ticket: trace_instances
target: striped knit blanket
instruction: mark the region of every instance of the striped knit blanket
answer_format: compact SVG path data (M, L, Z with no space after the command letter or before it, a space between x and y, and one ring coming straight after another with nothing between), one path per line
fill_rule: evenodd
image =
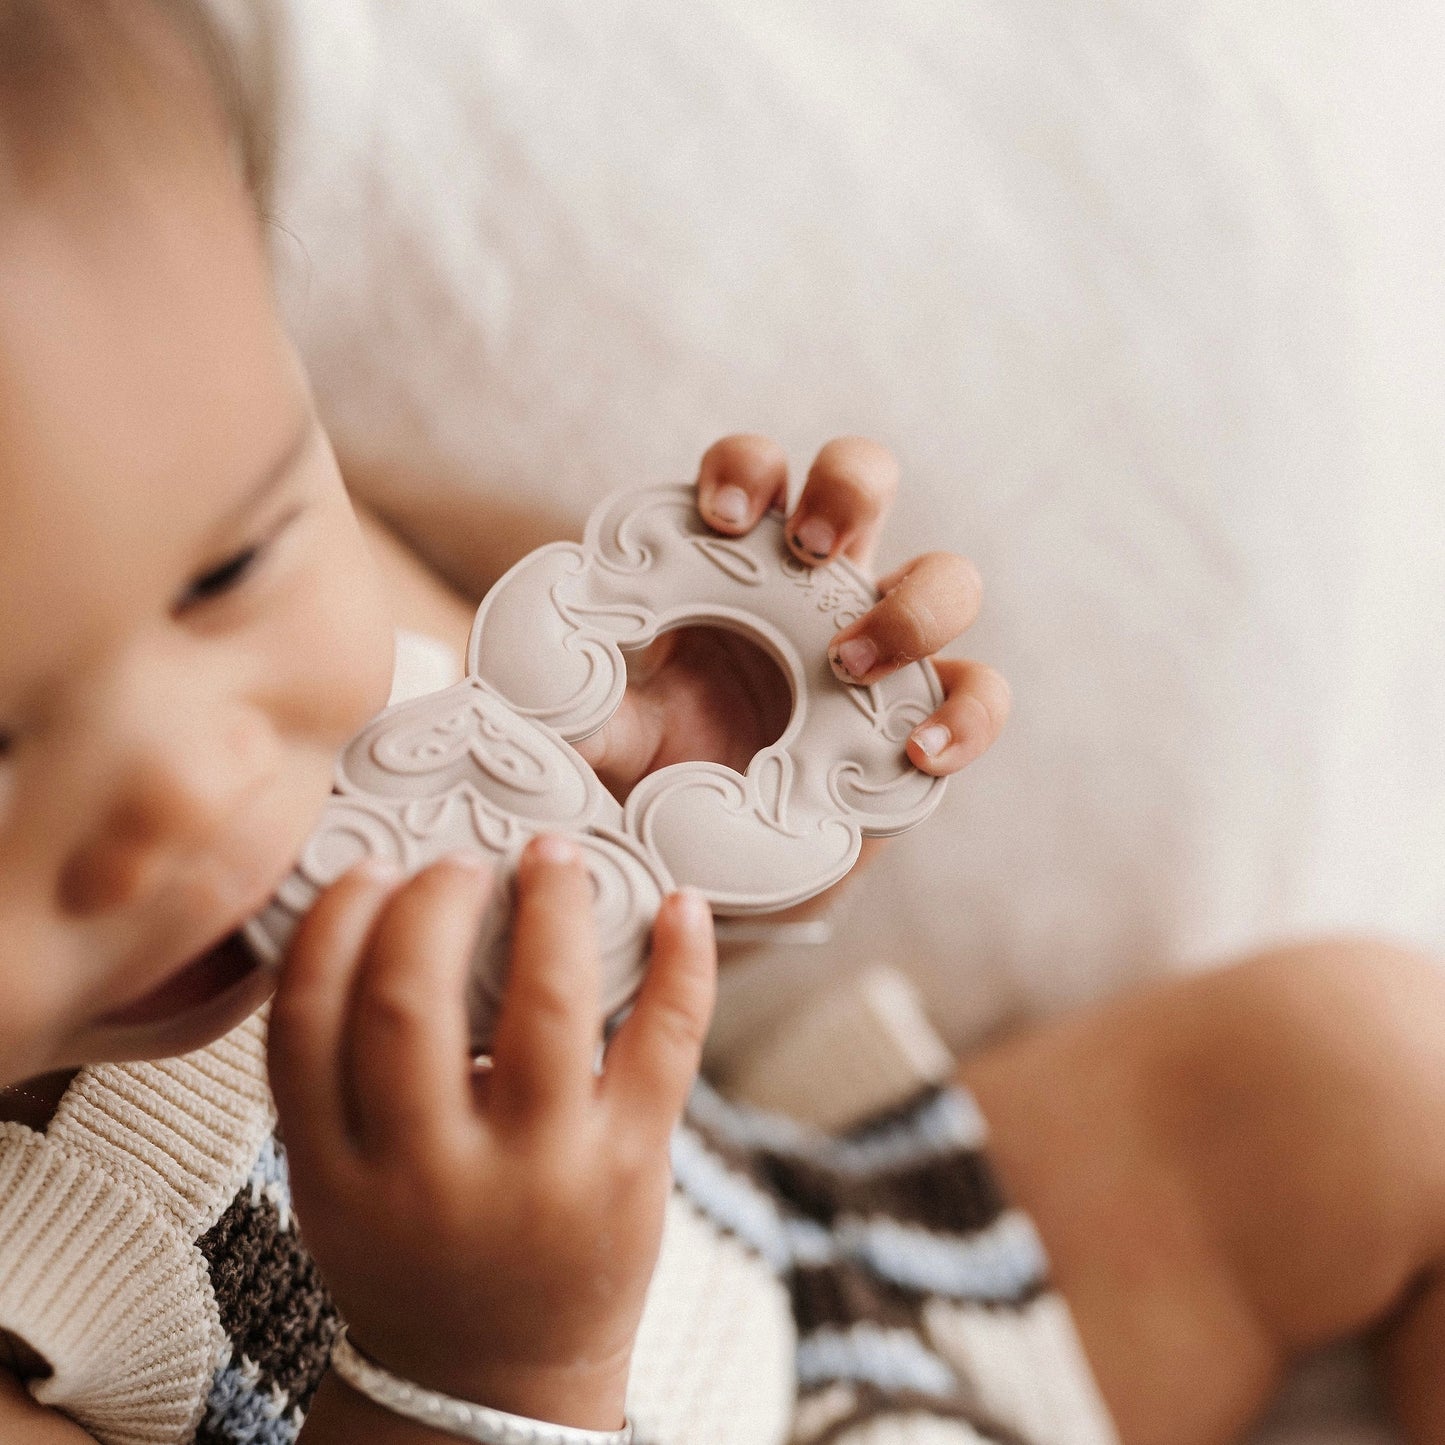
M1004 1200L983 1151L984 1123L970 1096L958 1088L935 1089L843 1136L832 1137L772 1114L732 1104L700 1082L673 1143L676 1191L711 1228L742 1246L753 1264L783 1285L794 1322L796 1406L787 1437L797 1445L833 1445L857 1441L995 1442L1002 1445L1101 1445L1113 1438L1078 1352L1063 1303L1048 1290L1046 1257L1030 1220ZM248 1185L199 1243L208 1260L230 1356L216 1374L196 1442L203 1445L288 1445L324 1368L337 1318L290 1223L283 1151L268 1139ZM687 1438L648 1434L646 1398L639 1407L639 1445L695 1445L713 1427L719 1440L734 1438L710 1415L724 1406L690 1407ZM677 1413L662 1410L650 1424L665 1431ZM678 1377L673 1364L652 1376Z
M727 1100L701 1082L673 1139L674 1190L635 1354L628 1403L642 1445L1113 1445L1114 1438L1062 1300L1047 1285L1045 1255L1030 1220L1003 1199L983 1151L985 1124L970 1096L956 1087L925 1088L905 1104L838 1135ZM264 1017L261 1012L207 1048L175 1059L94 1066L78 1074L45 1132L0 1123L0 1324L52 1366L29 1384L38 1399L67 1413L106 1445L293 1445L328 1359L338 1319L297 1230L265 1074ZM815 1093L836 1071L818 1066L810 1080Z

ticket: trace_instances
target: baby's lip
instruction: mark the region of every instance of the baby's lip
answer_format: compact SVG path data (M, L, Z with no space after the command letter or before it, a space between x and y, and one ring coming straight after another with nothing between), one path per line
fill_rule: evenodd
M258 966L254 956L244 943L237 929L232 929L140 997L102 1015L97 1022L111 1027L130 1027L167 1020L213 1000L253 972Z
M106 1026L126 1026L168 1018L215 997L258 967L258 960L241 935L246 922L265 907L295 863L288 861L285 868L277 871L264 891L252 895L245 910L231 915L225 927L212 933L197 949L193 943L167 975L97 1017L97 1023Z

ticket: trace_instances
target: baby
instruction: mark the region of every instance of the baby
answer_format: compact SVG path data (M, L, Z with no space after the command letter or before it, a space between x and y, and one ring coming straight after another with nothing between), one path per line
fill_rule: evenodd
M215 1319L227 1222L246 1191L298 1216L306 1244L250 1253L245 1287L259 1304L226 1326L259 1337L294 1280L329 1291L362 1358L417 1389L523 1417L511 1439L557 1440L562 1425L604 1436L622 1426L631 1360L669 1209L670 1139L694 1077L711 1004L714 955L707 909L684 891L663 906L639 1003L594 1071L597 976L586 875L564 839L536 840L519 869L511 972L489 1072L468 1063L462 981L488 881L473 858L453 857L407 881L364 864L327 891L299 929L277 982L253 966L233 935L285 875L326 800L335 753L387 699L397 626L460 643L474 608L349 500L270 297L261 238L203 28L174 6L84 0L0 1L0 904L0 1439L17 1443L297 1438L296 1418L227 1413L247 1371L225 1368ZM1219 1442L1237 1439L1301 1352L1368 1329L1398 1418L1412 1445L1445 1441L1445 980L1428 961L1364 940L1289 947L1005 1041L962 1064L949 1119L978 1101L1002 1184L1034 1221L1107 1413L1033 1434L976 1406L992 1391L989 1361L951 1361L966 1388L940 1408L902 1367L863 1390L814 1399L794 1438L859 1442L886 1409L904 1440ZM778 706L724 639L693 633L662 646L587 756L614 792L681 756L743 761L769 736ZM967 563L935 553L882 580L882 602L832 641L839 675L862 683L951 642L977 611L978 585ZM319 1306L287 1315L275 1375L306 1409L303 1442L507 1439L495 1422L465 1435L409 1418L355 1372L322 1371L335 1332ZM786 526L800 561L869 560L897 478L881 447L848 439L823 448ZM1008 690L987 667L939 661L947 699L908 739L915 767L952 773L987 749L1007 713ZM740 436L710 449L698 472L698 507L720 534L741 534L787 495L778 449ZM836 1162L827 1145L752 1120L773 1151ZM783 1231L795 1258L827 1251L828 1210L812 1229ZM263 1036L289 1175L253 1068ZM970 1153L976 1192L1001 1217L987 1160ZM881 1294L919 1331L917 1301L895 1282ZM944 1204L963 1192L937 1165L927 1160ZM939 1211L934 1235L971 1228ZM85 1292L66 1286L100 1258Z

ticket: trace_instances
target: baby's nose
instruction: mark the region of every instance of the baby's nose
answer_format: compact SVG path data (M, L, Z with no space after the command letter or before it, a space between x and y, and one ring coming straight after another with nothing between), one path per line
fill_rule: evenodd
M262 728L244 718L213 729L190 727L130 747L117 763L107 802L61 872L61 905L70 913L83 916L116 910L134 903L181 873L205 872L209 860L243 824L243 815L267 773L268 755Z

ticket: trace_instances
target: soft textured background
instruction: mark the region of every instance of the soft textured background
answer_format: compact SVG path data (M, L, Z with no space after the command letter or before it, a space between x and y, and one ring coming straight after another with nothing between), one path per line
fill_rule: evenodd
M505 559L491 515L543 508L530 540L577 527L594 499L618 485L686 477L714 437L741 428L778 435L800 468L830 434L863 431L895 447L907 476L886 559L945 545L975 556L990 590L970 647L1014 681L1016 716L995 752L953 787L941 816L893 848L841 917L837 949L762 960L731 979L717 1044L725 1056L826 971L882 959L908 967L953 1042L1296 932L1343 927L1386 931L1445 950L1445 488L1445 261L1445 10L1428 0L1266 6L1235 0L949 0L488 5L455 0L275 0L278 45L276 251L286 304L339 449L360 488L437 557L480 580ZM1271 1445L1341 1445L1385 1439L1363 1421L1363 1385L1345 1364L1308 1381L1268 1435Z

